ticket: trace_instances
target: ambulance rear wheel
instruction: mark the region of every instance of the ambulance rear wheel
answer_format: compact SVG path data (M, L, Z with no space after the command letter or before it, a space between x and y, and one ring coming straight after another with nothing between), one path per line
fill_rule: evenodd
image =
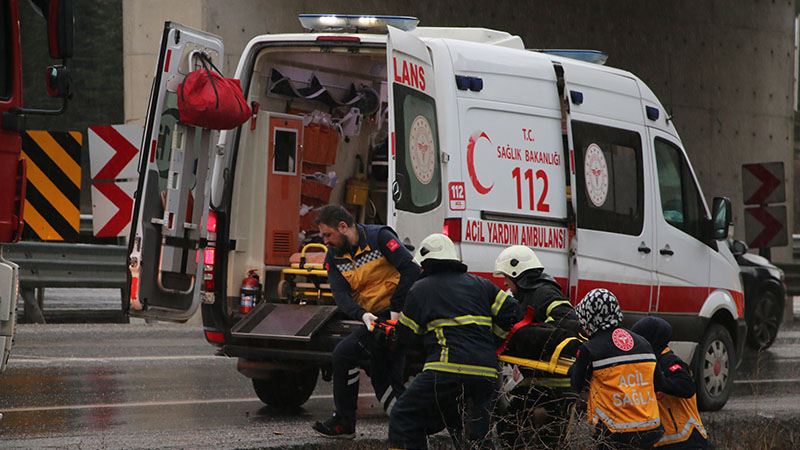
M711 323L698 346L693 370L697 388L697 404L699 409L705 411L715 411L722 408L728 400L732 389L735 363L735 348L729 332L725 327L717 323Z
M288 410L296 408L304 404L312 394L317 383L319 368L315 367L302 370L287 370L277 369L269 372L267 378L252 378L254 391L262 402L274 408L282 410Z

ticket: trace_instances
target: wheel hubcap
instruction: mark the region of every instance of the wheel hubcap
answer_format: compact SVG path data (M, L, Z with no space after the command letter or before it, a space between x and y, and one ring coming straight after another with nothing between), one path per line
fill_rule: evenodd
M729 357L727 349L723 342L719 340L715 340L710 345L704 355L704 368L703 372L706 388L709 394L716 396L721 394L728 382L730 369L729 364Z

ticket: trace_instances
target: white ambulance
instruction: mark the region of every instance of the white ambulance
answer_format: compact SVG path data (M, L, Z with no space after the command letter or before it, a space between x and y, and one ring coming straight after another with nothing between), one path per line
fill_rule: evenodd
M530 245L576 304L590 288L607 287L618 296L628 325L647 314L663 317L673 325L674 337L670 347L693 366L701 409L719 409L727 402L745 335L742 288L737 265L724 242L729 232L730 202L719 197L708 207L670 117L649 88L631 73L578 59L605 60L601 52L527 50L519 37L489 29L416 27L416 19L407 17L304 15L301 20L310 33L263 35L249 41L235 72L253 112L252 118L237 129L220 132L186 126L178 121L177 88L188 72L199 69L197 54L204 53L220 66L224 44L215 36L172 23L165 25L141 151L140 176L130 243L130 316L186 321L201 304L206 339L224 355L238 358L239 371L252 379L256 393L266 403L280 407L301 405L311 395L319 374L330 380L330 351L355 324L337 311L323 280L310 273L303 285L287 272L291 257L307 243L319 241L313 221L316 206L335 202L350 208L360 222L392 225L406 245L416 246L428 233L445 231L457 244L463 259L473 273L490 277L496 255L509 244ZM249 272L260 276L264 295L252 311L241 303L242 281L254 284ZM287 282L312 293L303 297L286 288Z

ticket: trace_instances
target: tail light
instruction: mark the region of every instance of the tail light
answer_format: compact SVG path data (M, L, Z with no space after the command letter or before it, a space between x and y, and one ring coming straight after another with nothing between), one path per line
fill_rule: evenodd
M461 222L462 224L461 218L448 218L444 220L443 230L442 233L450 238L454 243L461 242L461 229L462 231Z
M205 331L204 329L205 336L208 341L217 343L224 344L225 340L224 339L224 333L218 331L214 331L206 329Z
M209 211L207 226L209 247L204 249L203 266L204 264L203 275L203 284L205 292L213 292L215 288L214 270L215 264L215 250L214 245L216 240L217 216L215 212Z

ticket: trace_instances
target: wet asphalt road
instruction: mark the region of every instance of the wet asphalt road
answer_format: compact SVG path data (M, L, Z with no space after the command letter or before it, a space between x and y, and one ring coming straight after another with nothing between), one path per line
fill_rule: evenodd
M313 421L326 419L333 410L331 384L320 380L312 398L299 410L289 414L277 412L263 406L253 392L249 380L238 374L233 359L214 356L214 348L204 341L199 323L195 321L182 325L160 323L151 325L136 320L130 324L20 325L8 372L0 376L0 448L257 448L329 443L309 430ZM746 420L751 417L786 418L797 417L800 409L800 321L784 326L775 345L765 352L747 351L732 398L721 412L703 414L704 419L717 423ZM377 443L385 440L387 420L370 393L369 383L362 379L359 415L358 440Z

